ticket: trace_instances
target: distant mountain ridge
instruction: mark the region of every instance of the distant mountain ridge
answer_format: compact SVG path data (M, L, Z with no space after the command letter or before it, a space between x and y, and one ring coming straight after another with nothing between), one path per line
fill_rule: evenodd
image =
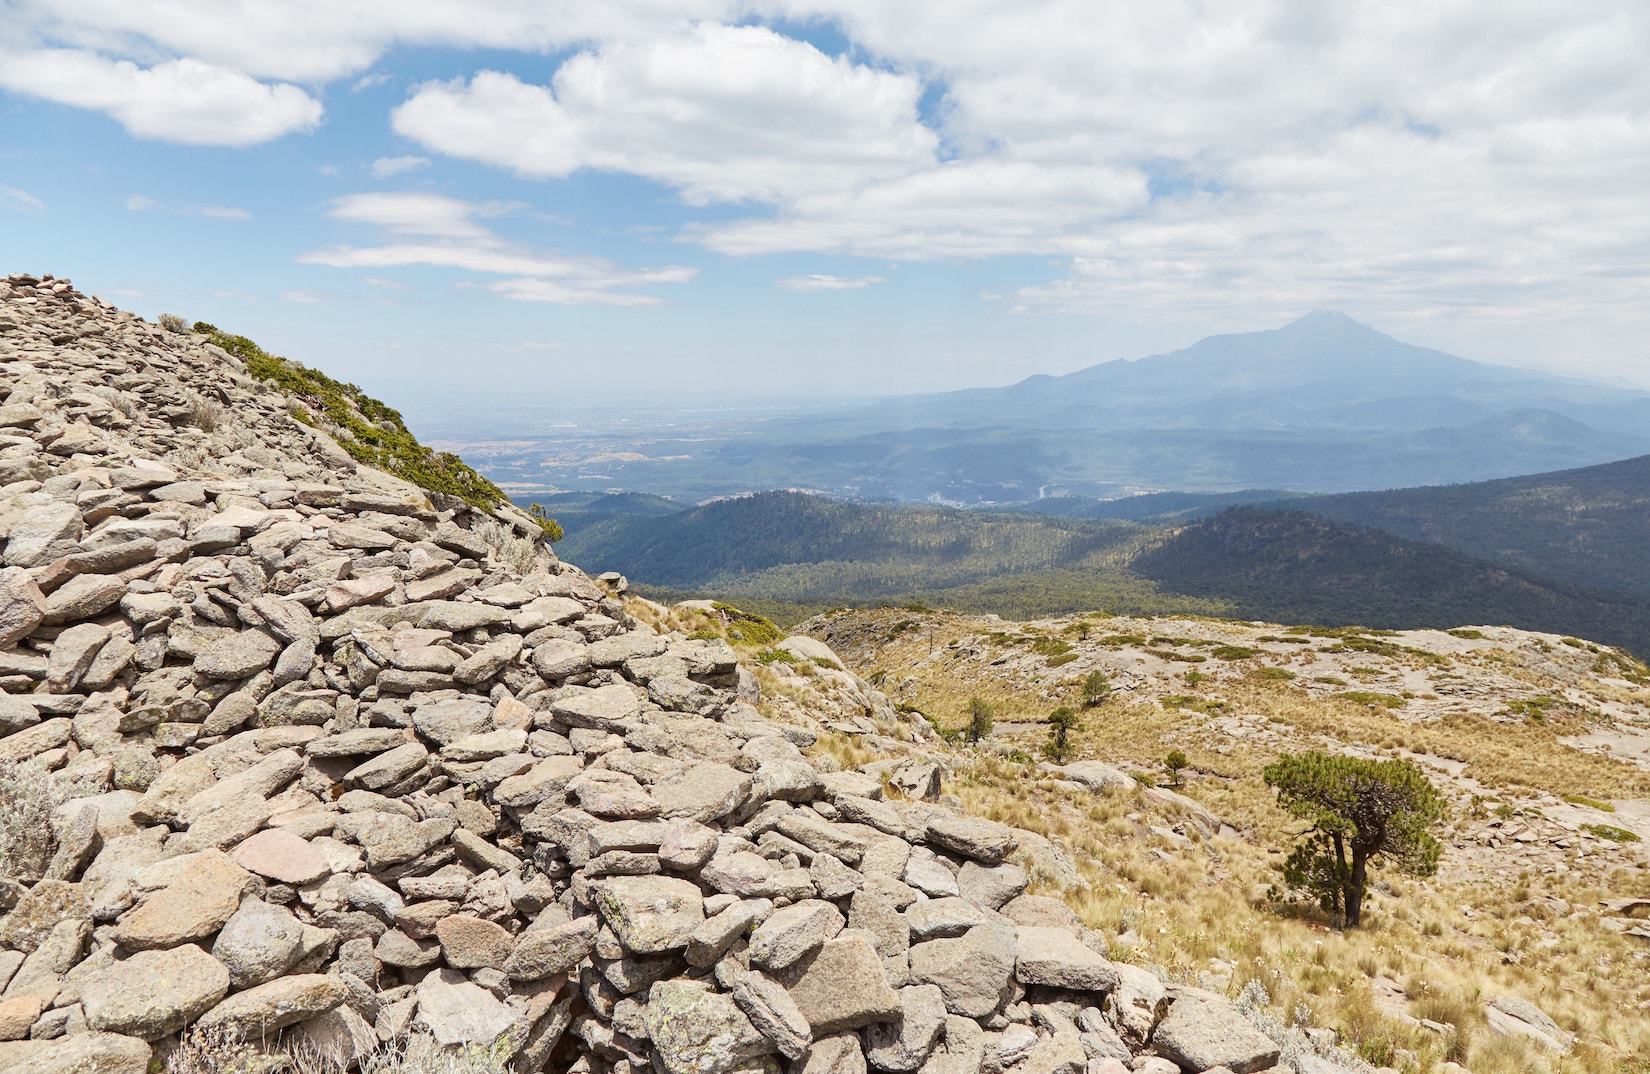
M500 480L657 493L689 502L774 488L811 488L842 499L1010 507L1060 495L1112 498L1149 489L1222 494L1250 488L1286 488L1316 494L1477 481L1597 464L1650 453L1650 392L1476 361L1405 343L1338 313L1323 311L1273 330L1212 336L1180 351L1098 364L1061 376L1034 375L1013 385L894 398L718 427L698 426L678 437L633 438L590 453L600 463L545 464L541 449L513 461L495 456L488 470Z
M600 497L571 512L568 498L551 504L569 530L560 548L598 570L615 570L666 598L713 592L725 600L762 602L762 610L799 617L836 605L919 603L1020 618L1103 609L1125 613L1198 613L1242 618L1389 628L1501 625L1575 635L1650 653L1650 598L1594 589L1358 524L1292 510L1234 506L1186 525L961 510L926 506L862 505L791 492L769 492L665 514L652 502L639 514L611 513L619 506Z
M1650 459L1649 455L1596 466L1461 485L1411 488L1295 499L1283 504L1355 524L1377 527L1407 539L1429 542L1518 568L1600 589L1612 589L1650 599Z
M1305 511L1357 525L1375 527L1406 539L1441 545L1472 556L1580 586L1650 598L1650 455L1592 466L1481 482L1314 496L1256 490L1219 494L1163 493L1106 500L1072 497L1049 498L1024 506L1026 512L1075 518L1124 519L1151 524L1191 522L1237 505Z
M1233 507L1191 525L1130 561L1130 570L1172 592L1231 603L1253 618L1392 629L1439 628L1489 624L1578 636L1650 653L1650 602L1639 596L1591 590L1369 527L1296 511Z

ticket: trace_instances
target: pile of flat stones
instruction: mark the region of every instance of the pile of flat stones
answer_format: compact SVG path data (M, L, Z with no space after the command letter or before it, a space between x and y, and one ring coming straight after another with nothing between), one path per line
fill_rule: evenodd
M890 783L807 756L816 731L760 715L752 683L725 642L657 633L629 617L615 591L538 549L501 558L498 533L523 541L540 531L514 509L487 513L357 465L222 352L144 322L48 278L13 276L0 288L0 755L8 779L45 773L54 850L0 885L0 1068L12 1074L144 1074L197 1030L322 1051L347 1063L383 1047L480 1050L522 1072L729 1074L736 1071L1077 1074L1275 1069L1280 1050L1222 998L1106 957L1105 944L1059 900L1027 894L1015 830L938 802L938 778ZM234 413L233 429L193 426L188 399L213 397Z

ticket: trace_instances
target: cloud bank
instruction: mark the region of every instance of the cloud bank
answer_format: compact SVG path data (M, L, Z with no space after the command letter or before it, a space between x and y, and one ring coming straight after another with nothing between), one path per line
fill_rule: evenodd
M1420 317L1446 313L1502 320L1642 309L1650 272L1650 67L1650 7L1638 2L1485 5L1475 0L1236 1L1228 4L965 0L952 6L830 0L563 3L273 0L0 0L0 88L109 114L137 138L247 147L317 127L327 84L355 82L395 48L488 49L488 67L406 89L387 121L427 155L473 162L539 181L589 172L639 177L701 215L675 237L732 257L809 253L902 259L1051 258L1039 282L997 289L1014 308L1082 312L1242 311L1250 317L1349 302ZM641 303L640 285L680 281L686 269L633 273L566 262L489 238L425 232L419 241L331 252L336 261L439 264L512 276L495 287L508 297L560 301L572 294ZM379 179L422 166L411 153L372 165ZM823 28L847 50L816 48L795 26ZM477 207L447 226L482 227ZM521 74L554 55L552 74Z

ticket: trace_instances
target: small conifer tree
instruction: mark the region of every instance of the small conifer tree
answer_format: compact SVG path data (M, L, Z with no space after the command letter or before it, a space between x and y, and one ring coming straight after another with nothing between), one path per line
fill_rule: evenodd
M1048 721L1050 729L1046 752L1050 759L1058 763L1063 763L1069 758L1071 751L1070 734L1080 726L1079 718L1071 708L1061 707L1052 712Z
M977 743L992 731L994 719L993 710L987 702L976 696L970 699L968 707L969 721L967 729L967 738L970 743Z
M1316 895L1322 908L1350 927L1359 925L1370 863L1381 858L1409 876L1425 877L1435 874L1443 847L1428 831L1446 815L1446 802L1420 768L1401 760L1380 761L1314 752L1284 756L1262 771L1265 782L1276 790L1279 805L1311 825L1281 868L1287 885Z
M1081 688L1085 707L1094 707L1103 703L1110 695L1112 688L1110 681L1104 673L1099 670L1094 670L1083 680Z

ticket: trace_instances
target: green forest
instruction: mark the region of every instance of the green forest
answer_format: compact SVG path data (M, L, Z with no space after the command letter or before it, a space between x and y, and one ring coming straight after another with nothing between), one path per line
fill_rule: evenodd
M592 570L618 570L658 600L707 595L737 601L787 624L835 606L918 604L1016 619L1099 610L1122 614L1200 614L1249 619L1390 628L1502 625L1567 634L1650 653L1650 602L1634 594L1590 588L1369 527L1298 511L1236 506L1187 524L982 512L923 506L863 505L792 492L770 492L682 509L668 500L647 496L561 496L544 503L568 528L560 553Z

